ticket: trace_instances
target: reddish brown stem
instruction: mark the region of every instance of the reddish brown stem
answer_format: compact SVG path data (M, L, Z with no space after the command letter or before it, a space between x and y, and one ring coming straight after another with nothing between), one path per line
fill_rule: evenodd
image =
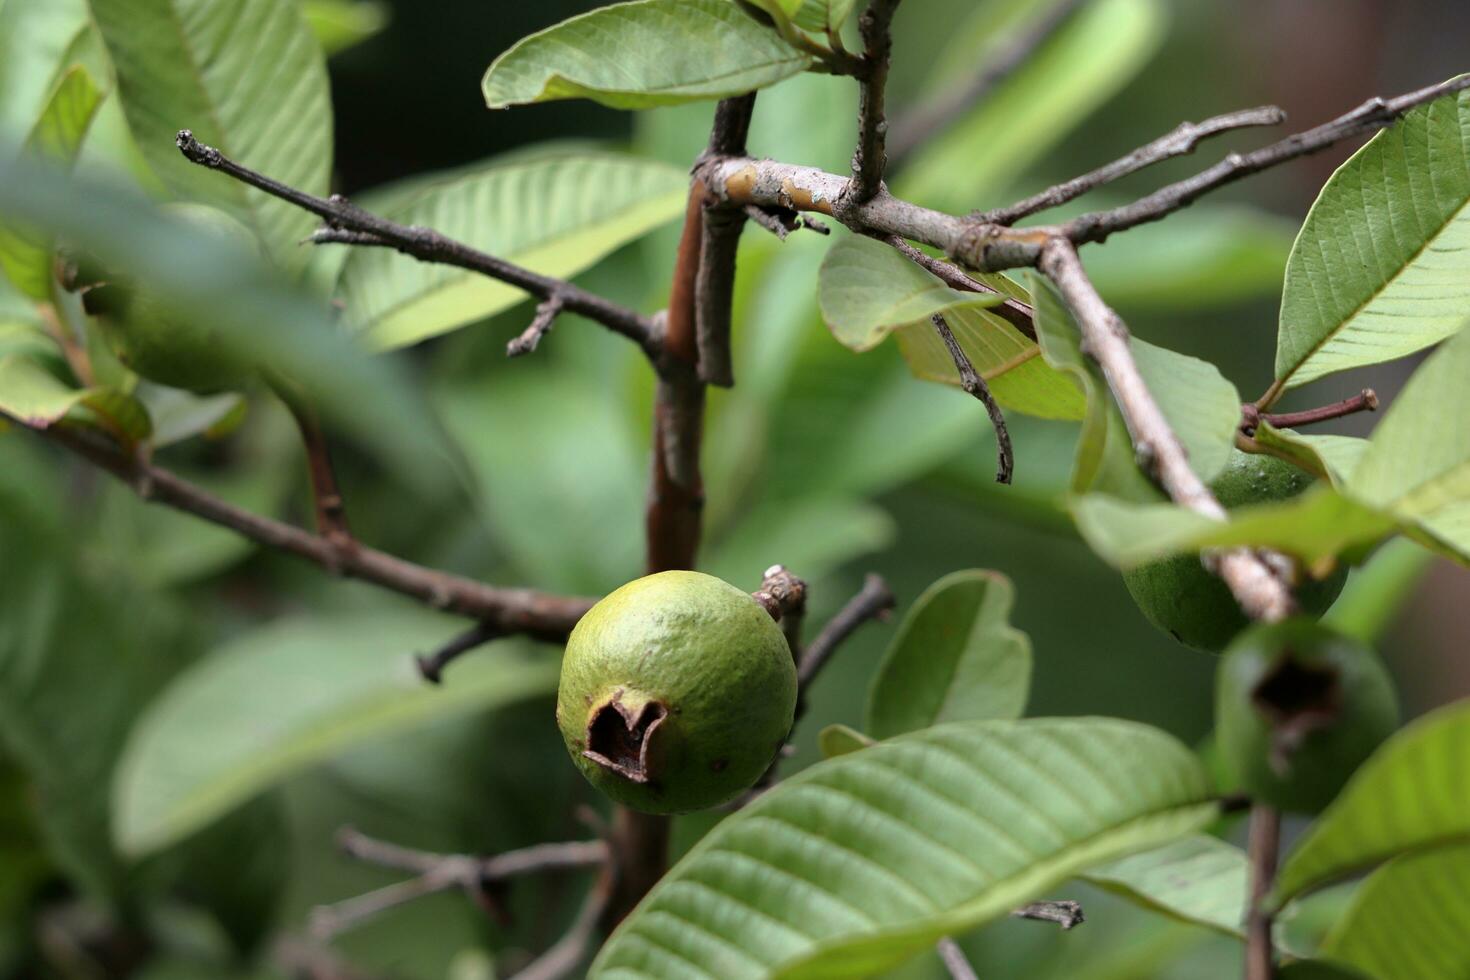
M1247 915L1247 943L1244 980L1273 980L1275 973L1272 939L1273 917L1264 906L1264 900L1272 887L1278 856L1280 832L1280 815L1274 808L1258 803L1251 809L1247 848L1250 871L1250 891Z
M345 501L339 487L330 454L330 448L316 411L302 399L282 396L300 431L306 453L314 506L317 532L335 547L344 551L355 545L345 514Z
M703 424L704 386L696 375L697 352L695 302L706 191L701 181L693 181L677 256L663 339L665 366L656 388L651 482L646 514L646 573L693 568L698 550L704 495L699 469L699 443ZM619 807L611 830L616 879L603 924L612 925L628 914L666 870L670 819Z
M1243 425L1254 431L1258 418L1277 428L1294 428L1330 420L1365 411L1376 411L1380 402L1374 390L1365 388L1358 394L1328 405L1289 413L1261 413L1254 404L1243 405Z

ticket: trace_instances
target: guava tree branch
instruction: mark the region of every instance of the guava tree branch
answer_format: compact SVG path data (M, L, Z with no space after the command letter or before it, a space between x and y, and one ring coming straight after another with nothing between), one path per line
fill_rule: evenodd
M1056 285L1079 324L1083 348L1100 365L1127 426L1141 465L1151 472L1177 504L1215 519L1224 519L1225 511L1189 466L1184 450L1145 384L1133 360L1126 325L1102 300L1084 271L1073 244L1058 237L1044 248L1039 268ZM1280 818L1273 809L1259 805L1252 809L1250 859L1251 900L1247 912L1246 980L1269 980L1274 974L1271 913L1259 901L1270 889L1275 870ZM1275 622L1293 613L1296 604L1286 584L1267 563L1268 554L1239 549L1202 556L1207 567L1223 579L1242 608L1253 620Z
M936 948L942 962L952 980L978 980L978 977L961 947L951 937L944 937L937 942Z
M852 181L846 193L851 204L862 204L873 198L881 188L886 166L886 140L888 125L885 116L885 93L892 48L891 23L901 0L872 0L859 19L859 31L864 44L864 51L857 72L860 85L859 128L857 144L852 160Z
M1160 219L1190 204L1205 194L1245 177L1297 158L1315 153L1344 140L1374 132L1387 126L1412 109L1446 95L1470 89L1470 76L1464 76L1388 99L1374 97L1336 119L1246 154L1233 153L1212 167L1192 177L1169 185L1131 204L1074 218L1062 225L1062 234L1077 244L1103 241L1113 233Z
M1083 215L1056 227L1015 228L925 208L882 191L862 204L842 197L849 179L806 166L743 157L711 158L698 167L698 176L714 194L731 203L831 215L856 232L894 235L939 249L966 268L989 272L1036 265L1046 244L1059 237L1078 245L1100 242L1113 233L1159 219L1190 204L1204 194L1243 177L1323 149L1335 143L1385 127L1411 109L1447 94L1470 88L1470 75L1386 100L1377 98L1332 121L1247 154L1230 154L1222 163L1122 207Z
M434 608L480 620L503 635L521 634L552 642L564 642L567 634L594 601L588 598L555 595L527 589L504 589L409 562L359 543L344 551L324 538L297 527L241 509L165 469L126 453L101 436L63 426L54 426L37 432L120 479L144 500L180 510L229 529L260 544L301 558L337 574L368 582L418 600Z
M840 646L866 622L886 619L896 604L896 598L885 580L877 573L869 573L865 578L862 588L830 619L807 647L798 667L798 698L793 728L806 711L806 693L810 685Z
M656 365L662 356L655 321L566 281L537 273L478 250L425 227L402 225L366 211L338 194L324 199L288 186L228 158L217 149L200 143L187 128L178 133L176 144L188 161L224 174L321 217L327 227L310 240L317 243L338 243L392 248L423 261L455 266L513 285L543 300L557 299L562 309L588 318L636 342Z
M432 653L427 655L419 654L414 659L421 676L427 681L434 684L441 683L444 669L455 660L467 653L502 636L493 625L481 622L476 624L468 630L454 637Z
M712 203L707 189L697 175L693 178L674 267L663 338L664 364L655 388L651 474L645 517L645 573L694 568L701 535L704 492L700 470L700 448L704 424L705 386L698 369L698 283L702 262L705 206ZM669 818L619 807L615 810L611 840L615 857L599 886L608 888L609 899L599 913L602 925L609 928L631 911L663 874L668 862ZM709 145L713 149L742 149L752 104L735 102L721 105ZM706 310L706 316L728 324L729 311ZM733 277L733 250L728 256L728 274ZM710 270L709 275L724 275L724 267Z
M995 481L1002 484L1011 484L1014 469L1014 454L1012 444L1003 413L994 398L988 386L959 344L942 314L931 315L931 321L944 344L958 372L962 389L981 402L986 409L997 440L998 465Z
M932 99L900 115L892 126L889 135L889 151L892 157L903 157L944 129L971 107L982 101L1034 55L1037 51L1087 0L1062 0L1041 15L1030 27L995 58L982 64L980 69L959 84L947 85L937 91Z
M612 897L615 878L605 875L593 885L571 927L555 944L521 970L511 976L511 980L555 980L572 975L581 963L598 933L598 929L608 910Z
M1266 106L1218 115L1198 123L1184 122L1169 133L1093 171L1049 188L1009 206L975 214L977 220L1006 225L1043 210L1057 207L1095 189L1169 158L1192 153L1201 141L1213 136L1247 127L1278 125L1286 120L1286 113L1277 106Z
M414 874L412 878L328 906L318 906L312 913L312 933L321 939L329 938L400 905L433 894L457 888L487 904L496 905L489 893L489 887L513 878L542 873L571 871L602 867L608 862L609 852L604 841L582 841L534 845L487 858L425 852L375 839L346 827L339 834L338 843L345 854L366 863Z
M702 217L700 258L695 283L697 357L699 379L706 383L728 388L734 384L731 347L733 293L739 238L746 220L746 209L714 203L705 207ZM723 100L718 104L707 152L714 155L743 154L756 97L753 93Z
M1084 271L1074 247L1065 239L1054 239L1043 251L1039 269L1055 284L1079 324L1084 348L1102 369L1129 431L1141 466L1155 477L1176 504L1209 517L1224 521L1226 512L1190 467L1183 448L1145 384L1132 357L1126 325L1104 302ZM1295 610L1290 590L1262 559L1249 550L1239 549L1214 555L1208 562L1229 587L1241 606L1253 620L1278 621Z
M524 355L535 351L541 340L553 327L556 319L567 305L560 294L554 294L538 304L533 320L521 334L507 343L507 356L512 358Z

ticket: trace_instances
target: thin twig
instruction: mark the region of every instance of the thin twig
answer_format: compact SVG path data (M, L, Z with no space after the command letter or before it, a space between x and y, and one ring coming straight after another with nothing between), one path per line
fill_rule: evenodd
M595 600L556 595L525 589L502 589L409 562L361 544L343 553L320 536L273 519L245 511L162 468L123 452L106 439L84 431L55 425L39 433L100 467L139 493L145 500L180 510L229 529L260 544L296 556L347 577L369 582L418 600L437 609L481 620L506 635L523 634L553 642L564 642L571 629Z
M485 623L479 623L463 633L453 638L431 654L426 655L422 654L415 655L415 663L423 679L436 685L441 683L444 669L461 656L503 635L495 627Z
M1010 912L1012 917L1053 923L1059 926L1062 931L1068 931L1086 922L1081 904L1072 900L1048 900L1030 903Z
M556 980L571 975L583 961L597 933L599 924L607 913L612 895L613 879L605 877L597 882L587 896L570 929L551 947L521 970L512 975L512 980Z
M942 937L936 945L938 954L952 980L978 980L978 977L963 951L951 937Z
M822 629L806 648L798 670L798 690L803 693L843 642L868 621L885 620L896 604L896 598L884 579L876 573L868 573L862 588ZM803 714L804 698L798 697L797 719Z
M885 93L892 46L891 22L901 0L872 0L859 19L859 31L864 43L860 74L859 135L852 161L852 181L845 199L851 204L860 205L874 198L882 185L886 164L886 138L888 125L885 116Z
M803 216L794 210L787 208L769 208L747 205L742 208L748 218L783 241L791 233L803 228L824 236L830 235L830 227L809 216Z
M374 838L349 827L339 831L337 842L340 849L350 857L368 864L422 875L437 872L456 874L462 880L495 881L542 872L568 870L599 866L608 858L607 844L602 840L559 842L533 845L484 858L453 854L441 854L409 848Z
M461 886L460 879L446 871L428 873L418 877L395 883L328 905L320 905L312 908L309 917L311 935L320 940L328 940L392 909L416 900Z
M345 514L345 500L337 480L328 443L317 412L304 393L298 393L290 383L283 382L273 385L296 423L307 457L309 478L314 504L317 533L329 542L340 553L344 554L356 546Z
M283 935L271 947L271 958L280 969L294 980L377 980L371 975L362 971L342 958L322 942Z
M1132 438L1141 467L1156 479L1176 504L1206 516L1224 521L1225 511L1188 464L1185 451L1144 382L1133 359L1126 326L1118 315L1106 305L1085 273L1073 245L1061 238L1053 240L1042 253L1041 270L1058 288L1081 329L1083 347L1101 367ZM1295 602L1285 582L1255 553L1241 548L1207 558L1251 619L1276 621L1293 613Z
M996 483L1011 484L1014 471L1014 455L1012 443L1002 410L995 400L988 386L959 344L942 314L936 313L931 316L931 321L945 345L958 372L962 389L983 403L996 436L998 460L997 464Z
M324 199L288 186L232 160L217 149L198 142L189 129L179 131L176 142L183 155L191 162L217 171L323 218L332 234L312 237L315 242L344 242L357 245L390 247L424 261L451 265L503 281L543 299L559 296L566 310L589 318L636 342L656 365L660 363L661 353L657 329L652 320L566 281L543 275L485 253L424 227L401 225L357 207L339 194Z
M695 284L695 315L698 375L704 383L728 388L734 384L731 348L731 315L739 238L746 220L745 209L712 202L704 211L701 224L702 239ZM715 155L743 154L755 100L755 92L723 100L717 106L708 152Z
M339 845L347 855L363 862L412 873L414 877L329 905L319 906L312 911L312 932L318 939L330 938L398 906L457 887L483 900L488 885L519 876L602 867L608 863L609 849L604 841L586 841L540 844L483 859L462 854L436 854L412 849L372 838L346 827L338 835Z
M1096 170L1049 188L1009 206L975 214L977 220L1006 225L1043 210L1055 208L1097 188L1164 160L1191 153L1204 139L1243 128L1278 125L1286 120L1286 113L1277 106L1264 106L1218 115L1198 123L1184 122L1169 133Z
M1188 205L1203 195L1244 177L1296 158L1318 152L1336 143L1386 127L1411 109L1449 94L1470 89L1470 74L1386 100L1377 96L1334 120L1246 154L1233 153L1214 166L1194 176L1167 186L1131 204L1074 218L1062 226L1063 234L1075 243L1101 242L1113 233L1160 219Z
M900 115L893 125L889 137L889 153L894 159L905 156L943 130L969 109L984 100L1004 81L1028 61L1086 0L1063 0L1054 4L992 60L983 63L975 74L961 83L948 85L938 90L930 101Z
M1265 901L1275 877L1280 835L1280 814L1272 807L1258 803L1251 808L1248 836L1247 853L1250 870L1250 886L1246 925L1247 937L1245 980L1271 980L1275 975L1272 935L1273 919Z
M533 320L521 334L507 343L506 355L512 358L527 354L536 350L541 340L552 328L565 305L561 295L555 293L538 304Z
M1261 413L1255 404L1247 403L1242 406L1242 416L1241 431L1251 436L1262 419L1275 428L1294 428L1339 418L1365 411L1376 411L1379 405L1379 398L1373 389L1365 388L1358 394L1328 405L1287 413Z
M955 264L931 256L896 235L876 236L953 289L988 295L1000 295L1004 297L1001 303L989 310L1009 323L1025 336L1034 341L1036 337L1033 307L1013 298L972 277Z

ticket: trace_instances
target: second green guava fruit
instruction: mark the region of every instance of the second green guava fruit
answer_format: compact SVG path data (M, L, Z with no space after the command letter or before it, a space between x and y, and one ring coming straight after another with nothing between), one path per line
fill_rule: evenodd
M96 317L104 338L119 361L142 378L167 386L207 394L241 386L249 374L245 367L222 346L217 329L196 318L182 318L150 291L131 282L112 280L85 291L83 300L86 311ZM255 254L258 244L248 229L223 211L198 203L167 204L160 210L192 228Z
M1373 651L1357 641L1309 619L1298 618L1280 623L1258 625L1244 632L1229 646L1220 662L1216 684L1216 736L1220 759L1232 785L1238 785L1255 799L1286 810L1316 814L1336 796L1349 777L1398 726L1398 704L1391 678Z
M632 581L603 598L577 624L569 639L562 664L556 718L570 756L589 781L618 803L650 813L678 813L712 807L731 800L753 785L775 758L792 726L797 688L795 665L783 633L764 608L745 592L713 576L689 571L668 571Z
M1204 568L1197 554L1174 555L1124 572L1124 581L1136 604L1150 622L1186 646L1215 653L1221 650L1250 623L1225 583ZM1226 510L1242 506L1284 501L1301 493L1314 484L1313 476L1277 457L1232 451L1228 464L1209 487ZM1347 578L1347 567L1341 566L1323 580L1307 579L1294 591L1302 614L1319 617L1338 597Z

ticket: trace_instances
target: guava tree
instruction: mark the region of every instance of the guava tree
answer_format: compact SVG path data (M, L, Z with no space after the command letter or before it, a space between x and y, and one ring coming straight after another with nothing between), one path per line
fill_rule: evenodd
M270 859L236 844L275 819L263 793L364 739L514 705L561 683L556 719L574 768L617 803L581 837L563 832L565 799L525 802L540 843L484 857L432 852L343 828L342 849L405 880L316 910L309 941L266 957L303 976L354 976L323 942L433 894L460 893L499 920L523 877L591 872L571 927L521 964L516 977L837 977L878 975L933 952L953 977L974 976L956 938L1006 915L1076 927L1085 911L1063 892L1075 880L1239 941L1245 976L1463 977L1470 966L1470 705L1456 703L1401 727L1393 685L1352 614L1319 623L1352 568L1401 538L1465 564L1470 553L1470 76L1386 97L1099 210L1069 204L1226 134L1285 122L1273 106L1183 124L1125 156L1003 207L964 212L980 144L950 127L1065 40L1142 46L1151 2L1049 2L1006 15L972 70L890 125L885 97L900 0L637 0L599 8L527 37L493 59L482 83L491 110L575 98L629 111L704 104L702 147L683 170L656 159L563 143L522 151L483 169L395 186L360 202L330 193L332 117L320 40L357 29L324 5L273 0L4 0L0 41L47 63L24 143L0 153L0 266L10 284L0 350L0 413L55 451L0 486L30 518L3 527L6 549L85 565L45 509L78 459L155 504L217 527L207 546L149 558L166 571L240 561L242 542L413 601L440 615L354 612L334 624L256 628L197 664L182 656L148 677L108 662L158 649L142 606L110 605L100 586L48 586L48 564L3 604L0 729L6 753L37 786L47 849L112 914L94 960L125 976L180 935L152 897L195 894L250 964L265 933L249 881ZM1076 423L1065 507L1092 551L1121 571L1144 616L1184 645L1220 653L1214 744L1199 754L1157 728L1113 717L1025 718L1032 646L1009 622L1014 590L1002 570L956 570L910 602L874 676L862 725L821 731L823 761L790 775L780 765L815 681L849 637L899 604L876 574L817 631L804 628L814 589L773 523L798 525L817 564L862 528L835 500L760 514L713 576L699 573L705 521L727 522L735 503L705 495L704 464L722 450L719 486L736 485L760 414L735 383L782 384L754 323L774 313L749 291L756 278L788 305L816 304L837 345L874 352L890 334L915 376L965 391L963 424L993 429L1001 496L1025 468L1026 417ZM505 351L513 359L580 342L572 318L607 329L640 354L651 424L641 578L599 600L529 582L503 586L399 557L355 536L348 518L364 469L396 484L402 547L433 531L416 516L474 468L455 435L500 445L488 491L556 507L561 488L519 480L521 462L558 453L557 427L593 426L560 475L593 489L625 487L595 453L621 437L599 399L616 379L592 358L530 418L426 394L401 350L515 308L529 297L535 313ZM1092 256L1238 180L1371 134L1322 190L1289 251L1272 384L1251 402L1209 362L1134 338L1088 271ZM242 422L246 400L285 409L307 462L314 527L280 520L161 464L166 446L217 443ZM760 155L758 118L807 75L847 80L842 106L827 85L803 111L857 122L848 171ZM1282 396L1322 377L1431 349L1368 439L1311 433L1312 424L1381 407L1373 391L1311 409L1279 411ZM585 284L614 250L682 220L662 255L669 288L636 305ZM599 524L567 516L563 543L502 534L528 565L557 549L635 580L640 569ZM875 442L845 445L820 410L802 421L858 470L880 446L901 457L926 434L865 417ZM1304 939L1284 927L1311 894L1363 874L1330 926ZM94 648L66 683L97 686L97 715L71 718L49 665ZM699 839L670 867L671 814L700 810ZM824 241L818 267L781 266L787 236ZM518 732L505 729L477 755L513 766ZM89 153L112 163L133 188L84 172ZM1282 855L1282 812L1312 820ZM340 479L330 449L354 446L353 475ZM858 378L872 355L823 363ZM1246 848L1228 842L1237 814L1249 814ZM102 781L100 803L65 805ZM477 960L455 975L494 976Z

